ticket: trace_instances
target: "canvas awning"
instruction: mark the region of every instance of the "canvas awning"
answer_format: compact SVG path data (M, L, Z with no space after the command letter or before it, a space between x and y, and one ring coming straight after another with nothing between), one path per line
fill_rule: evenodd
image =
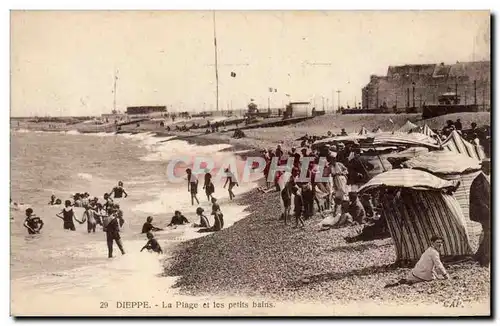
M429 152L429 149L425 147L411 147L397 153L393 153L388 155L388 157L399 158L412 158Z
M480 161L458 153L447 150L442 150L438 151L434 151L414 157L402 164L409 168L414 168L424 170L432 173L443 174L453 174L471 172L479 170L481 168Z
M331 137L319 140L318 140L312 144L315 146L325 144L340 142L356 142L359 140L363 140L369 138L367 135L351 134L349 135L343 136L339 136Z
M412 169L395 169L380 174L376 176L364 185L360 187L358 191L362 192L381 187L399 187L423 190L440 190L448 188L456 188L456 182L444 180L424 171Z

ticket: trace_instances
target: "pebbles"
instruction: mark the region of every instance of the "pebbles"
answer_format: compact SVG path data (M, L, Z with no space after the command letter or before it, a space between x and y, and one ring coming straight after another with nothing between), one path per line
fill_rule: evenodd
M262 295L279 300L325 300L339 302L359 301L363 300L402 303L413 303L417 302L438 303L451 298L457 298L463 301L476 301L489 298L490 284L490 271L470 262L446 266L452 279L384 289L385 284L407 276L409 269L396 269L392 264L396 259L392 238L347 244L343 237L355 234L354 228L335 229L319 232L320 216L308 220L304 229L295 229L278 220L281 210L277 193L263 194L255 190L238 199L240 205L250 205L251 214L231 227L211 235L180 244L166 265L166 274L170 276L181 276L177 284L184 293L213 295L224 294Z

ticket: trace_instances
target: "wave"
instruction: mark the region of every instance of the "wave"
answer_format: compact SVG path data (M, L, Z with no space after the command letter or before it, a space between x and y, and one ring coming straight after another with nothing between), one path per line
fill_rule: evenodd
M87 173L78 173L77 176L82 179L90 181L94 178L93 177L91 174Z
M174 139L164 143L155 143L156 146L150 146L151 153L139 158L143 161L167 161L178 154L183 154L184 157L188 152L192 157L199 156L228 156L232 154L228 153L220 153L222 150L233 147L229 144L217 144L204 146L200 146L195 144L189 144L187 141Z

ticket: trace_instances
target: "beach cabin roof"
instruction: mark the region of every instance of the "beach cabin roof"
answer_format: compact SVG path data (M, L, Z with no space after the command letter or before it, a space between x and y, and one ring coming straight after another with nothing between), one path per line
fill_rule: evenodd
M479 160L447 150L441 150L439 151L434 151L414 157L403 163L405 167L423 170L433 173L440 174L458 174L478 171L481 167Z
M382 187L396 187L409 188L421 190L439 190L456 187L456 182L444 180L424 171L411 169L395 169L380 174L376 176L364 185L359 188L359 192L362 192Z
M429 152L429 149L425 147L411 147L402 151L388 155L388 157L399 158L412 158Z

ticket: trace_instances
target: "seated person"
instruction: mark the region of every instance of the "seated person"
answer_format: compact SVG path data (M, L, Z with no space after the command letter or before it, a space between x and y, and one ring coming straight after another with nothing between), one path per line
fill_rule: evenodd
M349 195L349 205L348 212L351 216L354 222L361 224L365 223L366 215L365 209L364 208L356 192L350 192Z
M384 287L391 287L403 284L408 284L410 285L415 283L435 280L438 274L442 275L444 279L449 279L449 276L440 259L439 250L443 247L444 239L438 236L431 236L431 245L421 256L419 260L406 278L402 279L395 283L388 284Z
M144 249L148 249L146 250L151 251L162 254L163 252L161 247L158 242L154 237L154 235L150 232L148 232L147 235L148 241L145 246L141 249L141 253Z
M203 208L199 207L198 207L196 211L196 213L199 217L200 215L200 223L198 224L194 224L193 227L199 227L206 228L210 228L210 225L207 217L203 214L204 210Z
M181 225L185 224L189 223L189 222L185 216L180 213L182 212L178 211L175 211L174 215L171 220L171 222L166 226Z
M141 234L142 233L147 233L153 231L155 231L154 232L163 230L163 229L156 227L152 225L153 217L149 216L148 215L147 220L143 225Z

